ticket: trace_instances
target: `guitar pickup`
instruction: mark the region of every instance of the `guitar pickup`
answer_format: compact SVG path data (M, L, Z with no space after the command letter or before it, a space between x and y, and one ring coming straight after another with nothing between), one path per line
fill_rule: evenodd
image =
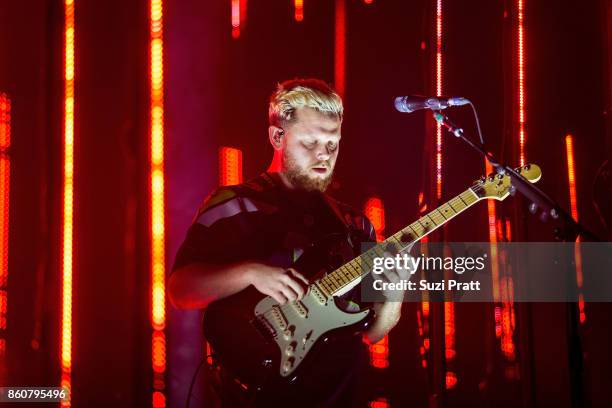
M314 297L321 305L325 305L327 301L327 297L317 284L312 284L310 287L310 292Z
M291 302L291 305L295 311L299 316L303 318L307 318L308 314L308 310L304 304L300 301L293 301L295 302Z
M271 310L271 314L277 327L281 330L285 330L287 328L288 324L286 317L284 315L280 309L279 305L274 305Z

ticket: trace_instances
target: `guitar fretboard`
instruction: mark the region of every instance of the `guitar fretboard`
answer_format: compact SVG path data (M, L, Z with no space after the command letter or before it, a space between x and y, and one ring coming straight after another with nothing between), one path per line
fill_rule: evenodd
M369 272L372 268L374 258L383 256L387 248L391 245L398 252L427 235L451 219L477 202L481 199L471 187L443 205L423 216L416 221L389 237L385 240L317 281L317 285L325 291L327 295L332 295Z

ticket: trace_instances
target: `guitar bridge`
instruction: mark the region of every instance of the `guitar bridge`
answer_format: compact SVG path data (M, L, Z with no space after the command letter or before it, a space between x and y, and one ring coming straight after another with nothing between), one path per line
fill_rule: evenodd
M271 324L262 316L257 316L255 319L251 320L251 322L261 335L267 340L271 337L276 338L277 334Z

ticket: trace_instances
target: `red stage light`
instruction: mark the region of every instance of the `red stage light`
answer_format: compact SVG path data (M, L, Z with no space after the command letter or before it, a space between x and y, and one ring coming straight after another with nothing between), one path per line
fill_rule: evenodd
M236 39L240 36L240 0L231 0L231 13L232 33L232 37Z
M61 340L61 386L66 388L69 393L71 388L72 324L72 293L73 271L73 228L74 206L74 110L75 48L75 9L74 0L66 0L64 9L65 15L64 93L64 127L63 138L64 151L63 159L64 163L63 184L63 218L62 239L63 243L62 252L62 317ZM70 406L70 402L62 402L61 406Z
M369 405L370 408L387 408L391 405L389 405L389 401L385 398L378 398L375 400L370 402Z
M303 21L304 17L303 10L303 0L294 0L294 17L297 22L299 22Z
M436 0L436 64L435 68L436 90L436 95L440 97L443 93L443 58L442 54L443 28L442 0ZM442 195L442 129L440 124L436 122L436 198L440 199Z
M456 385L458 380L456 374L450 371L446 373L446 389L451 389Z
M227 147L221 147L219 150L219 164L220 168L219 173L219 184L222 186L236 185L242 183L242 151L238 149Z
M241 32L241 27L245 24L246 18L247 0L231 0L231 14L232 36L235 39L239 39Z
M336 0L335 5L335 54L334 77L334 81L335 89L341 97L345 97L345 69L346 47L345 43L346 35L346 0Z
M5 361L6 348L7 308L8 300L7 288L8 286L8 252L9 230L10 221L9 216L10 192L10 136L11 102L7 94L0 93L0 252L0 364L0 381L6 382L6 359Z
M151 235L151 247L150 260L151 264L152 302L151 319L153 332L152 337L153 394L153 406L160 407L165 407L165 398L163 394L165 387L166 356L165 327L166 322L165 269L165 185L164 162L164 122L163 35L163 0L150 0L150 101L151 116L150 133L150 177L151 223L150 227Z
M524 9L524 4L525 0L517 0L518 28L518 43L517 47L518 73L518 102L519 124L519 150L520 164L521 166L525 165L525 155L526 133L525 128L526 114L525 72L525 54L524 50L525 46Z
M385 228L385 214L384 205L381 199L377 197L370 197L366 202L364 208L364 212L366 216L372 224L376 233L377 239L380 242L384 240L383 232Z
M364 214L370 221L376 233L377 241L380 242L385 239L383 233L385 226L385 213L383 201L377 197L371 197L366 202L364 206ZM369 346L371 365L377 368L387 368L389 364L388 357L389 353L388 344L388 336L384 336L380 341Z
M568 173L568 180L570 199L571 215L577 222L579 218L577 202L575 167L573 137L571 134L567 134L565 138L566 146L566 153ZM580 248L580 238L577 238L576 245L574 253L576 268L576 277L577 287L580 292L583 285L583 279L582 260ZM584 305L583 294L579 293L579 318L581 323L586 322L586 315Z

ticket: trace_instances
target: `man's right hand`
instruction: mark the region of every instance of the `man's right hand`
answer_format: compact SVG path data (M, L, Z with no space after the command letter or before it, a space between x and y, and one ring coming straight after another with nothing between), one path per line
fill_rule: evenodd
M310 284L302 274L291 268L286 269L258 263L254 263L248 266L249 270L249 281L258 291L273 298L280 304L284 304L289 301L301 300L304 295L306 287Z

